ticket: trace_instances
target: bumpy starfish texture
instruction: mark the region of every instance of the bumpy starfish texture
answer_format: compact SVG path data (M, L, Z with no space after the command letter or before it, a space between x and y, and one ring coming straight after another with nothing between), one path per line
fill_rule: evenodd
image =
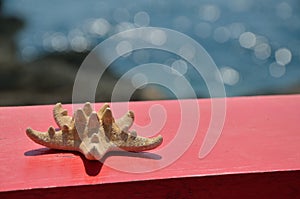
M47 132L42 132L36 131L30 128L25 129L27 136L35 142L49 148L81 152L88 160L100 160L108 151L119 150L124 150L134 152L139 152L153 149L161 145L163 139L161 135L153 138L138 137L135 131L129 131L129 129L132 125L134 120L134 113L130 111L122 117L115 121L110 108L108 104L106 104L97 112L93 111L90 103L85 103L82 109L76 110L73 117L68 116L67 110L63 109L62 104L58 103L54 106L53 113L55 121L60 129L56 130L52 127L49 128Z

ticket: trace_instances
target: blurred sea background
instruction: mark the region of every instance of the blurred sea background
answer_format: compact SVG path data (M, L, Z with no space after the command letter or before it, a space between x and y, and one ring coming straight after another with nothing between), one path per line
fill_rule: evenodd
M184 33L201 44L213 59L220 71L225 87L227 96L241 96L300 93L300 4L298 0L215 0L211 1L187 0L144 0L138 1L122 0L108 1L90 0L86 1L72 0L0 0L0 106L42 104L47 104L59 102L72 103L72 90L77 71L87 54L97 45L110 36L122 31L134 28L147 26L168 28ZM116 60L102 78L97 91L96 101L110 101L111 93L115 84L124 73L132 68L141 64L154 62L164 64L173 68L183 75L192 85L198 98L205 98L210 97L204 81L188 62L171 53L154 50L144 49L135 51ZM148 85L141 88L137 88L131 100L173 99L177 97L168 88L155 85ZM124 91L136 85L131 78L124 85ZM188 53L190 49L182 49ZM120 97L119 101L125 100Z

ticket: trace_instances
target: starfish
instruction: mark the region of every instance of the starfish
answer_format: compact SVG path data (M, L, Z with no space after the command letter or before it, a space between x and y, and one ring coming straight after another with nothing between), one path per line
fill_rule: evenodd
M116 120L114 118L111 110L108 104L104 104L98 112L93 111L91 104L87 102L82 108L76 110L73 117L69 116L67 110L63 109L62 104L58 103L54 106L53 113L55 121L59 128L57 131L51 125L47 132L42 132L36 131L30 128L25 129L27 136L35 142L49 148L81 152L88 160L100 160L107 152L115 150L122 150L134 152L139 152L153 149L161 145L163 139L161 135L153 138L147 138L140 136L139 137L135 131L129 131L129 129L132 125L134 120L134 114L132 111L128 111L124 116Z

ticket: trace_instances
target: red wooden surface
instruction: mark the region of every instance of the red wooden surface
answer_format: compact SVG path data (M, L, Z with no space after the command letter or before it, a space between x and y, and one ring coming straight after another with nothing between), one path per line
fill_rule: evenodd
M45 130L51 125L56 126L52 114L52 106L4 107L0 107L0 196L10 196L40 194L44 192L62 194L82 192L88 195L94 192L103 196L110 194L121 195L115 191L121 189L125 193L136 193L135 196L158 194L152 187L157 189L162 196L172 196L197 193L202 190L205 196L213 196L222 193L221 189L230 196L236 193L249 192L249 198L254 192L267 190L259 195L283 193L287 196L293 197L299 194L300 144L300 95L284 96L228 98L227 105L226 121L220 138L210 154L203 159L198 158L200 148L210 121L210 99L198 100L201 118L200 125L193 143L183 155L171 165L153 172L136 174L119 171L97 161L86 161L80 154L47 149L34 143L26 137L25 130L28 126L38 130ZM166 147L172 140L180 122L180 114L179 101L168 101L133 102L128 106L136 113L136 124L147 125L151 121L147 111L154 103L163 106L168 116L164 127L159 133L163 135L164 141L160 148ZM153 168L158 167L157 163L164 158L155 156L156 149L144 154L130 155L113 153L104 161L111 162L116 162L121 165L128 165L136 159L145 159L145 163L153 164ZM159 191L159 186L164 187L164 191ZM71 111L71 105L65 107ZM217 192L209 194L208 190L213 191ZM194 129L186 129L187 133ZM97 109L102 104L96 104ZM273 193L270 189L276 189ZM145 184L150 185L143 188ZM254 189L250 190L251 185Z

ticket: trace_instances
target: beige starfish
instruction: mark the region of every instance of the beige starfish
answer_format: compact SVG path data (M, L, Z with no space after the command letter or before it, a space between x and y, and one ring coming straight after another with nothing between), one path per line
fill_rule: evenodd
M53 112L54 117L57 124L60 128L57 132L53 127L49 127L48 132L41 132L33 130L29 128L26 129L27 136L37 143L50 148L57 149L75 151L80 151L88 160L99 160L104 156L106 152L114 150L123 150L137 152L154 149L162 143L163 139L161 135L153 138L138 137L135 131L129 131L129 129L132 125L134 120L134 113L130 111L122 117L115 121L110 108L108 104L106 104L97 112L93 111L90 103L85 103L84 108L76 110L73 117L68 116L67 110L63 109L61 103L57 103L54 107Z

